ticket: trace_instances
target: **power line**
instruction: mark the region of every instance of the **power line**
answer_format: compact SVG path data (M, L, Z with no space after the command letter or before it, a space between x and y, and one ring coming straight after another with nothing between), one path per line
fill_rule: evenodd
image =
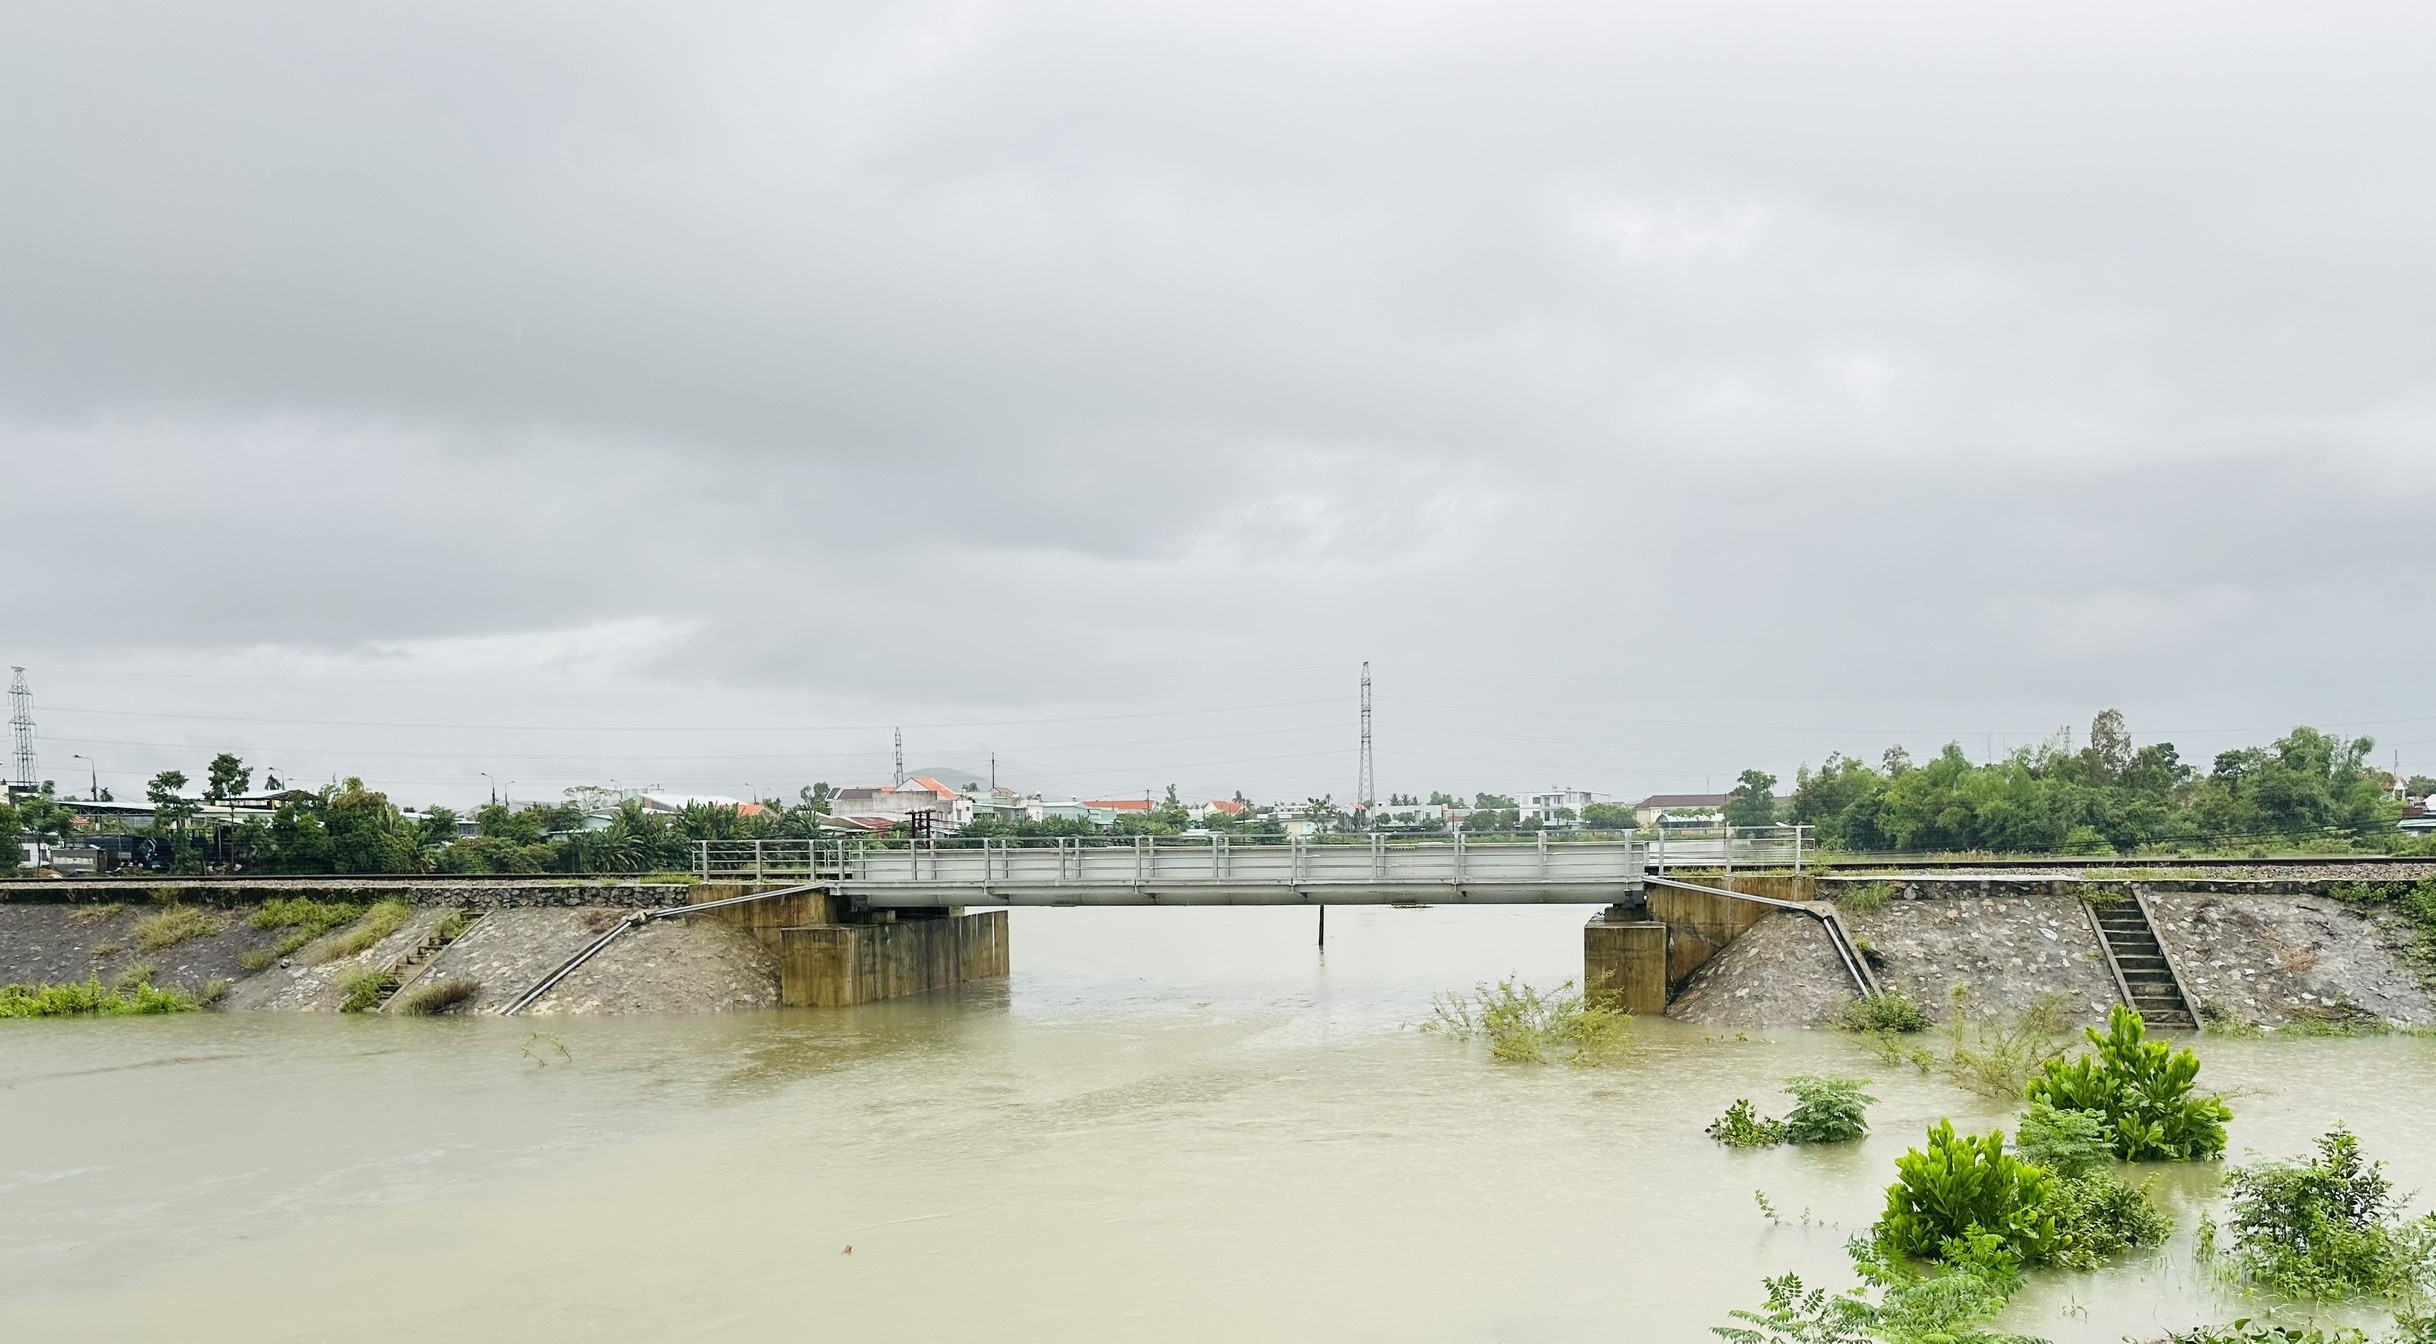
M239 723L311 726L482 731L575 732L875 732L890 725L869 724L781 725L759 724L703 725L631 725L424 723L226 716L59 706L58 712L103 716L163 719L201 723ZM896 726L944 730L1103 722L1256 711L1341 703L1328 697L1283 702L1128 713L1000 720L939 721Z

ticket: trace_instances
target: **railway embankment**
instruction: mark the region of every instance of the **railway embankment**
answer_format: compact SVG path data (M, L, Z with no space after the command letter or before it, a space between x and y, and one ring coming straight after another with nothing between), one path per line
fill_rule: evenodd
M2082 1021L2097 1022L2123 994L2091 908L2140 901L2193 1009L2213 1028L2315 1031L2436 1027L2436 894L2423 896L2436 865L2335 864L2300 872L2085 876L2070 872L1841 875L1814 879L1804 893L1834 902L1883 988L1903 991L1935 1021L1952 1013L2016 1015L2045 1000ZM1773 913L1726 946L1678 985L1668 1015L1707 1025L1747 1028L1833 1025L1854 995L1814 919Z
M683 883L368 881L313 879L243 883L0 883L0 985L82 984L93 980L116 990L149 983L234 1010L380 1012L437 1004L452 1012L484 1011L511 1000L637 910L685 905L689 887ZM536 1015L721 1011L773 1007L780 997L777 957L734 922L701 916L656 920L624 936L526 1010Z

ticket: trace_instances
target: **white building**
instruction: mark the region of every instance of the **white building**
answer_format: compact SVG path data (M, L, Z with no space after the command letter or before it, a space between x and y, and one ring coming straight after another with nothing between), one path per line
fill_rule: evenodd
M1525 822L1538 821L1545 826L1579 826L1583 810L1594 803L1604 801L1603 796L1586 791L1566 788L1556 788L1528 794L1519 799L1519 820Z

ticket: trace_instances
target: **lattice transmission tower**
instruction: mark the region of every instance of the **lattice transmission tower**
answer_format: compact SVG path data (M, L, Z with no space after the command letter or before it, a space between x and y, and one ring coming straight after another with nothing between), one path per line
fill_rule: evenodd
M37 760L34 743L35 724L31 712L31 693L22 667L12 667L12 677L9 693L13 747L12 773L14 783L29 791L36 787Z
M1375 805L1375 775L1373 757L1372 702L1370 666L1367 660L1362 665L1360 696L1360 732L1359 777L1357 785L1357 801L1366 813Z
M903 749L902 731L899 727L894 734L894 784L900 787L906 782Z

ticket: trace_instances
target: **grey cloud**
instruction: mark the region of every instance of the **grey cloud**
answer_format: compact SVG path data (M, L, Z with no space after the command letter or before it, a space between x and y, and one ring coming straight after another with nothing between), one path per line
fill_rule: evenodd
M2435 97L2415 67L2436 23L2415 7L2055 6L2001 12L1937 6L734 6L21 6L0 52L0 441L18 490L51 503L18 523L21 590L146 607L144 630L40 637L24 658L212 656L244 646L352 657L403 641L550 639L591 627L689 631L621 654L620 676L867 710L1174 703L1172 685L1079 679L1315 662L1497 668L1536 703L1677 705L1676 719L2037 725L2121 701L2164 717L2371 718L2402 713L2388 668L2426 663L2432 590L2397 567L2435 494L2429 191L2414 165ZM2293 611L2342 613L2346 654L2276 633ZM209 582L209 558L279 558L242 582ZM947 693L910 689L945 666L970 679ZM1112 751L1068 768L1126 770L1141 756ZM1617 753L1619 781L1662 763Z

